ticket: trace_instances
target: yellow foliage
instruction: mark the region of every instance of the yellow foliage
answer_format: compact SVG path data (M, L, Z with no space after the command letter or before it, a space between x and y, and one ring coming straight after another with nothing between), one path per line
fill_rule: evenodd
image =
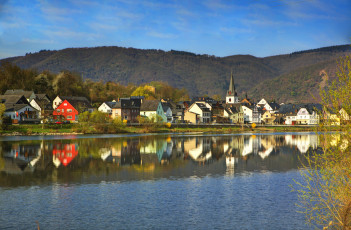
M252 125L251 125L253 129L256 127L256 123L252 123Z
M171 128L171 123L167 122L169 123L166 123L166 127L169 128Z

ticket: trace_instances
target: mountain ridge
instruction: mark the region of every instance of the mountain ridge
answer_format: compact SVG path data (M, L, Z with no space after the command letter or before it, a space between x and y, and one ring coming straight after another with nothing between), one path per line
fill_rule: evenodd
M313 78L313 81L323 81L314 74L323 69L329 74L335 73L336 63L333 67L330 63L343 56L351 54L351 45L341 45L301 51L292 53L265 57L256 57L252 55L234 55L223 57L217 57L213 55L195 54L190 52L173 50L167 51L152 49L142 49L107 46L87 48L68 48L60 50L44 50L23 56L13 57L0 60L2 62L7 61L26 69L48 70L54 73L67 70L79 73L86 79L91 79L95 81L112 81L124 84L132 83L137 84L142 84L154 81L162 81L178 88L186 88L191 96L213 95L217 94L224 98L229 84L229 77L232 70L233 72L236 88L240 96L248 91L249 97L257 99L260 95L264 95L265 84L271 84L274 79L294 78L298 81L283 81L289 84L304 85L308 77ZM296 93L291 93L291 85L279 85L283 93L285 86L289 97L284 96L284 100L292 101L306 95L295 88ZM306 75L305 79L292 74L298 70L299 75ZM310 85L314 93L318 84ZM328 62L326 66L317 64ZM308 70L312 68L316 68L312 72ZM281 94L271 94L279 97ZM301 87L305 91L307 87Z

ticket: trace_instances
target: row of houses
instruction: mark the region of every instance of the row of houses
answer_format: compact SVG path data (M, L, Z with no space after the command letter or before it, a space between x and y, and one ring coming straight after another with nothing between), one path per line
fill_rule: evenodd
M57 96L52 102L46 94L36 94L32 91L16 90L7 90L4 95L0 95L0 103L5 104L6 108L5 115L11 119L12 123L31 122L40 122L45 117L54 122L59 121L79 122L79 114L86 111L91 112L97 110L105 113L113 119L118 118L133 123L138 122L138 117L143 117L151 120L164 122L177 123L209 124L214 123L248 124L252 123L261 124L278 124L295 125L299 124L310 125L317 125L322 120L333 120L333 125L340 125L341 122L349 121L349 116L344 109L334 113L329 110L323 109L322 104L280 104L262 99L257 103L253 103L246 95L244 99L240 100L236 91L233 76L231 73L230 83L226 95L226 99L222 101L217 101L208 97L197 97L190 101L181 101L176 103L170 100L165 99L157 100L146 100L141 96L122 98L107 102L103 102L98 108L94 108L86 97L62 96Z

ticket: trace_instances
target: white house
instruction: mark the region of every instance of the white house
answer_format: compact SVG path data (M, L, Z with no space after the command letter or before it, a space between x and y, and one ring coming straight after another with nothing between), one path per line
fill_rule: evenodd
M262 107L262 108L267 104L269 103L263 98L257 103L257 107Z
M253 118L253 109L247 106L243 105L242 107L244 115L244 122L247 123L251 123Z
M319 123L319 116L315 111L311 111L311 113L305 108L300 108L300 109L297 114L296 121L297 124L302 124L315 125Z
M161 102L157 100L146 100L141 104L140 111L140 116L147 117L150 119L151 119L157 116L157 115L161 117L162 118L162 122L167 122L167 118L163 109Z
M98 111L110 114L112 114L112 112L113 106L117 103L114 101L110 102L104 102L98 107Z
M297 115L295 114L289 114L291 115L286 115L285 118L285 123L286 125L290 125L295 124L297 119Z
M194 103L189 107L188 111L190 112L198 115L198 118L197 123L210 123L211 121L211 113L210 109L206 107L207 106L201 103Z

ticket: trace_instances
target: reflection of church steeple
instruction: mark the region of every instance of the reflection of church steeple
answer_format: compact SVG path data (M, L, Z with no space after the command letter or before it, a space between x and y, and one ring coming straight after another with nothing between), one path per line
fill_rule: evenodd
M229 89L227 90L226 99L226 103L229 104L238 103L239 101L236 90L235 91L235 87L233 73L231 70L231 76L230 80Z

